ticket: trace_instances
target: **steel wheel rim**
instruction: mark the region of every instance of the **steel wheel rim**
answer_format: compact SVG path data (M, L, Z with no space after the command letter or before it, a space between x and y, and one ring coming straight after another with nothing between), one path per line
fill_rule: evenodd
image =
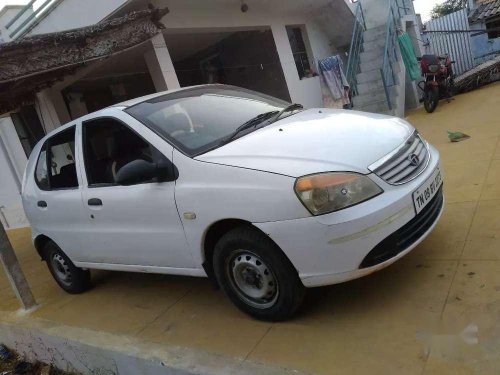
M72 282L71 273L69 266L65 259L59 254L55 254L52 258L51 263L52 263L52 267L56 276L59 281L68 286L70 286Z
M260 309L265 309L274 305L279 295L279 286L275 275L271 268L262 261L262 259L252 252L240 249L233 252L226 262L225 268L227 276L232 288L241 299L251 306Z

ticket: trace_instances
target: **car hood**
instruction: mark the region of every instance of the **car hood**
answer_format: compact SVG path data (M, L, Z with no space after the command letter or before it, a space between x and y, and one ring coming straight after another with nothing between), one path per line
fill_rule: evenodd
M284 119L235 140L228 144L199 156L195 158L202 161L259 170L296 177L314 173L330 171L351 171L361 173L369 173L368 166L385 156L404 142L415 129L404 120L389 116L346 110L322 109L309 109Z

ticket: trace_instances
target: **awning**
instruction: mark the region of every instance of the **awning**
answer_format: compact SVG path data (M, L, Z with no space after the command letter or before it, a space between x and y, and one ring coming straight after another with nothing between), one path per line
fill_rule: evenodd
M151 9L133 12L121 17L107 20L91 26L54 33L42 34L13 41L8 43L0 44L0 114L16 108L24 103L33 101L35 93L46 87L50 87L54 82L62 80L66 75L74 74L76 70L95 60L99 60L129 49L148 40L165 27L159 22L163 16L168 13L168 9Z

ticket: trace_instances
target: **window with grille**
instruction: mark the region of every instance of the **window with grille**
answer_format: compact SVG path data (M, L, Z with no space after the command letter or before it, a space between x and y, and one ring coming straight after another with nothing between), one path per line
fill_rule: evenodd
M287 33L288 37L291 47L294 59L300 79L314 76L313 75L310 63L306 41L304 30L302 26L286 26Z

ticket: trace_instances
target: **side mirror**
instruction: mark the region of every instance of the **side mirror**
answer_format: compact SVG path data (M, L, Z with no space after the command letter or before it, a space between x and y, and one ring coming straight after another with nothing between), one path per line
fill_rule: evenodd
M158 163L153 163L139 159L131 162L122 167L118 172L116 178L118 185L131 185L146 182L156 178L161 182L173 181L177 179L178 175L177 170L173 164L168 160L166 159Z

